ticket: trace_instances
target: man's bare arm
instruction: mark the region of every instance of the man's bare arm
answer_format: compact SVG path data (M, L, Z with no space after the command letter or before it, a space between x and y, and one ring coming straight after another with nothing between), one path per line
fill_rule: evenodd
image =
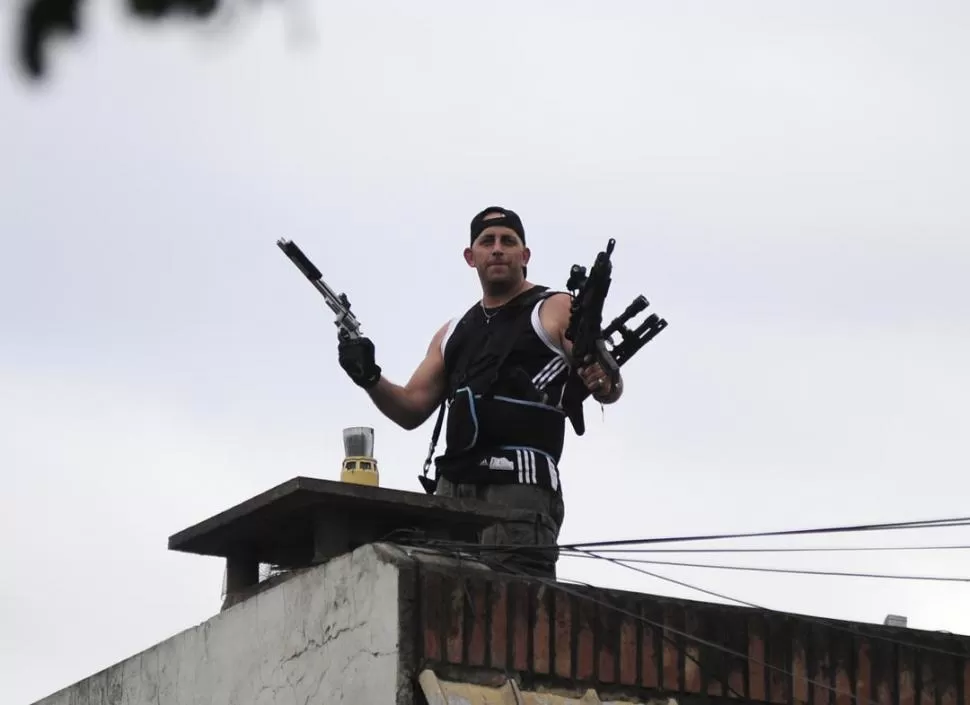
M573 360L573 343L566 338L565 333L569 324L571 313L571 295L564 293L557 293L548 298L540 310L540 316L543 326L553 339L559 343L569 359ZM599 387L587 385L594 399L603 404L611 404L618 400L622 394L623 387L622 376L618 376L616 387L603 389ZM579 366L580 378L591 380L605 375L598 362L584 368L582 361L573 361Z
M409 430L415 429L425 422L441 401L446 385L444 361L440 348L441 340L447 329L447 323L434 335L428 347L426 356L416 369L404 387L391 382L382 376L376 385L366 391L377 407L383 414L403 428Z

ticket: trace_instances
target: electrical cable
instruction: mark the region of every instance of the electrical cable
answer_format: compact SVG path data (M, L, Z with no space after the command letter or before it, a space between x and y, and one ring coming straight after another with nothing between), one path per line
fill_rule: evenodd
M613 546L718 540L741 538L789 536L892 530L970 526L970 517L957 517L959 518L873 524L868 524L789 530L701 535L596 541L570 544L562 548L587 548Z
M964 577L934 576L903 575L826 571L757 567L716 564L705 564L671 561L624 558L624 562L660 565L744 571L839 577L854 577L884 579L949 582L970 582L970 578ZM607 557L584 551L578 552L583 555L576 555L571 551L562 551L563 555L575 557L585 557L603 559Z
M660 549L646 548L641 549L633 548L622 548L616 549L604 548L596 551L601 554L609 553L613 554L696 553L790 553L813 552L868 552L891 551L927 551L950 550L963 550L970 549L970 545L934 545L932 546L870 546L848 547L800 547L778 548L703 548L699 549L683 548Z
M636 539L605 540L559 544L558 548L562 550L574 549L605 548L619 546L650 545L664 543L688 542L742 538L769 537L875 531L939 528L970 526L970 517L959 517L955 518L827 527L789 530L737 533L640 538ZM455 547L465 546L478 552L492 550L505 551L514 546L509 544L487 544L447 541L448 545Z

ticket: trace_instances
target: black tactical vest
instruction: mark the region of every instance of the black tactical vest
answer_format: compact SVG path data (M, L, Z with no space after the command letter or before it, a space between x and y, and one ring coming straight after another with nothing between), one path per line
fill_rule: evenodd
M535 286L488 315L478 302L450 327L443 343L447 385L448 408L445 452L435 460L439 472L453 481L537 484L558 489L558 465L563 449L566 416L562 408L563 391L571 369L557 342L549 340L539 321L538 308L542 300L555 293L544 286Z

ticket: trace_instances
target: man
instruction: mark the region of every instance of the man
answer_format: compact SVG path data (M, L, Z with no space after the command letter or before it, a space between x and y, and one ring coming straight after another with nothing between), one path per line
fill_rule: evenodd
M563 404L568 382L583 384L598 402L610 405L622 395L622 379L614 387L598 363L582 365L572 359L572 344L565 336L571 313L571 295L531 283L526 277L530 255L521 219L512 210L489 206L471 220L469 246L463 251L466 264L477 271L483 295L465 314L442 325L431 340L425 357L404 387L385 379L375 361L373 342L365 338L339 341L339 362L354 382L365 389L381 413L405 429L418 428L444 400L448 407L445 454L436 458L437 495L474 498L538 513L539 521L525 525L505 523L487 527L479 539L485 545L555 546L565 512L558 466L563 448L567 412ZM537 574L555 578L556 548L543 551L511 551L501 559Z

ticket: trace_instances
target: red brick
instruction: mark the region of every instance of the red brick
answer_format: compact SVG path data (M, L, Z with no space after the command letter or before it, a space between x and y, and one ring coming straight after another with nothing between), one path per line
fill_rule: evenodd
M899 647L898 670L898 680L899 686L898 701L898 705L915 705L915 690L913 666L913 657L912 650L907 647Z
M685 655L683 661L684 674L683 683L684 690L689 693L699 693L701 689L701 674L698 662L701 657L697 643L694 639L684 637ZM684 632L691 637L699 636L699 617L694 609L686 609L684 616Z
M689 645L685 647L683 683L684 691L690 693L699 693L701 690L701 672L698 663L700 656L697 646Z
M828 654L816 654L817 666L813 679L815 681L813 701L815 705L828 705L830 700L831 692L827 686L829 679L828 669L829 665L829 658Z
M555 618L554 634L555 644L555 674L565 678L571 677L572 659L571 644L572 622L571 612L572 608L572 599L567 593L556 590L554 596L555 608L554 612Z
M782 620L771 618L766 620L764 636L767 655L767 665L766 672L768 683L768 695L769 701L778 705L783 705L790 701L789 687L791 678L786 673L791 670L791 664L787 657L791 649L792 636L787 624Z
M422 573L423 580L420 588L421 596L421 608L424 620L422 629L424 657L430 660L437 661L441 660L443 652L439 631L444 619L442 591L442 576L432 573Z
M756 615L750 615L748 622L748 647L749 669L749 699L757 701L765 700L765 651L764 633L760 617Z
M808 677L805 649L803 644L799 643L793 648L792 669L793 679L792 688L792 697L796 705L807 705L809 696Z
M956 687L953 685L948 685L941 694L941 705L957 705L958 701L958 696Z
M592 679L595 671L594 656L595 643L594 628L594 607L592 603L586 600L582 600L577 605L577 634L576 655L576 678L580 680L587 680Z
M658 656L655 641L655 628L645 622L642 629L641 681L642 685L647 688L656 688L660 687L660 682L657 662Z
M836 705L853 705L853 690L849 675L844 665L840 664L836 666L835 685L836 691L834 699Z
M472 622L468 637L468 649L467 664L474 666L484 666L486 662L486 612L488 608L486 586L485 581L477 578L471 581L468 590L471 603L468 607L472 612Z
M876 686L876 696L875 700L878 705L892 705L893 701L892 688L891 684L887 683L884 681L879 681Z
M605 684L615 683L617 678L616 653L616 631L614 615L612 611L607 608L601 608L599 612L598 629L599 638L598 651L598 681Z
M788 687L789 676L778 668L784 668L781 664L773 663L767 672L769 685L769 696L770 702L782 705L788 702ZM785 667L785 671L790 670Z
M921 705L935 705L936 701L936 696L935 679L931 663L928 660L923 662L921 675L922 685L920 696Z
M970 660L964 661L963 674L963 683L964 705L970 705Z
M513 635L513 650L512 659L514 670L525 671L529 670L528 649L530 617L530 611L528 585L520 582L510 583L509 590L510 596L513 607L510 616L510 625Z
M620 625L619 681L625 685L632 685L636 683L637 673L637 625L630 616L625 615Z
M729 675L727 693L728 697L733 698L743 697L745 688L744 685L744 674L742 670L732 669Z
M961 705L959 692L960 684L960 678L966 679L970 673L964 674L963 669L955 668L951 666L947 674L947 679L946 686L940 696L940 705ZM970 681L964 679L963 684L964 692L970 685Z
M537 588L534 605L535 613L535 623L533 635L533 671L542 674L550 673L551 664L550 653L550 629L549 590L544 584Z
M668 605L664 611L664 622L665 626L663 632L664 637L661 644L662 654L663 680L662 687L667 690L679 690L681 686L680 681L680 653L677 644L678 637L677 632L681 631L679 621L675 619L675 607Z
M856 683L855 694L857 703L869 703L872 698L871 687L871 672L870 645L866 642L862 642L858 644L856 656Z
M490 662L493 667L504 669L507 665L508 611L508 590L507 583L503 581L495 581L491 583L490 606L491 625L489 639Z
M709 696L716 697L723 696L726 692L721 681L719 679L711 677L708 681L706 692Z
M448 595L449 605L446 611L446 658L451 663L460 664L463 660L463 646L464 606L466 598L463 582L459 580L451 580L446 584L449 589L450 594Z

